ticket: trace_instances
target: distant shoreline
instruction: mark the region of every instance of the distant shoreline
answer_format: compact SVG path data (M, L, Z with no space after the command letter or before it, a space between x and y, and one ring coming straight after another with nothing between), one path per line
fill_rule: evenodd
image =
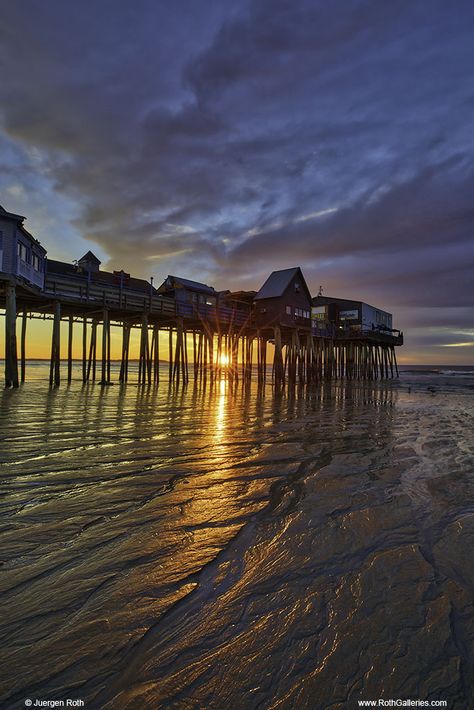
M439 368L444 369L467 368L465 367L474 368L474 363L454 364L439 363L419 364L398 364L399 369L405 371L408 369L413 369L419 371L422 369L428 372L436 372ZM44 358L36 357L31 358L26 358L26 362L49 363L51 359L48 357ZM73 358L71 362L82 364L82 358ZM119 358L109 360L112 363L121 363L121 359ZM168 365L170 361L160 359L159 363ZM139 362L139 358L129 358L129 362ZM61 358L61 362L67 363L67 358ZM101 357L97 358L97 362L101 362ZM4 358L0 358L0 362L4 362Z

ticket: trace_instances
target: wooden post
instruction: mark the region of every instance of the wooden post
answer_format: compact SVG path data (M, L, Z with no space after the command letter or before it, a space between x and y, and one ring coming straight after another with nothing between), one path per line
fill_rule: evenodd
M95 383L96 377L96 367L97 361L96 363L97 355L97 332L98 322L94 320L92 327L92 339L91 343L92 347L92 378Z
M50 368L50 386L58 386L60 383L60 332L61 306L59 300L54 303L54 311L52 337L51 355Z
M127 325L126 334L127 332L126 341L125 364L125 382L128 382L129 362L130 345L131 329L131 325Z
M207 379L208 369L208 340L207 333L203 333L203 371L204 381L205 383Z
M275 351L274 352L274 368L275 386L278 387L282 386L284 383L283 360L282 353L281 330L279 325L274 328Z
M262 338L262 354L263 376L263 383L267 382L266 381L267 355L267 342L266 337Z
M149 359L150 361L149 352L148 329L148 317L147 313L143 313L142 317L140 345L139 368L139 382L144 384L151 379L151 373L149 365Z
M21 383L25 382L26 368L26 337L27 315L27 309L23 309L22 318L21 341Z
M208 359L209 363L210 377L211 381L214 380L214 341L214 334L210 333L208 340Z
M86 381L89 381L91 374L92 369L92 377L95 381L96 361L96 345L97 325L97 321L92 321L91 328L91 333L89 349L89 354L87 368L86 377Z
M386 348L383 344L382 347L382 355L383 375L386 380L388 378L388 374L387 353Z
M220 332L219 331L217 338L217 360L216 364L217 372L218 379L221 379L222 357L222 336Z
M150 346L150 342L149 335L150 333L148 323L148 317L147 315L146 330L145 336L146 338L145 345L146 365L146 369L145 369L147 381L148 384L151 384L152 378L152 364Z
M6 288L5 336L5 386L17 388L19 386L18 375L17 349L16 328L16 290L13 284L7 283Z
M87 380L87 319L85 315L83 321L83 327L82 350L82 378L84 384Z
M187 334L185 329L184 328L183 335L184 355L184 359L183 363L184 369L183 376L186 383L189 381L189 365L188 361L187 340Z
M155 384L159 383L159 327L156 323L153 328L153 341L154 345L153 354L153 379Z
M122 324L122 340L121 357L121 361L119 375L119 382L122 383L124 382L125 358L125 354L126 332L126 326L124 321Z
M177 322L176 341L175 348L174 361L173 374L172 379L179 383L181 374L180 369L182 353L182 319L178 317Z
M73 335L73 316L69 316L68 335L68 353L67 358L68 356L67 367L67 378L68 384L72 379L72 357Z
M194 374L194 378L195 382L197 378L198 368L197 344L196 336L196 332L193 328L193 364Z
M172 332L172 328L170 324L169 329L169 356L168 354L169 360L169 380L170 384L172 382L173 372L173 351Z
M262 377L261 366L261 340L260 333L257 329L257 336L256 334L257 344L257 380L260 385Z
M202 370L203 362L202 364L203 356L203 335L201 331L198 335L197 356L197 376L201 381L202 377Z
M109 327L108 329L109 321L109 314L107 309L104 309L103 313L102 334L102 350L101 354L102 358L101 375L101 380L100 384L104 385L108 383L107 372L108 368L107 367L108 343Z

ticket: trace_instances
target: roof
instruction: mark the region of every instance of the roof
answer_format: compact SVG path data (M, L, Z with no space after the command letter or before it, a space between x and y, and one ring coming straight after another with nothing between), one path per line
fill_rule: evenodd
M3 208L4 207L0 205L0 215L5 218L13 219L13 220L22 222L26 219L24 216L9 212Z
M96 255L95 255L89 250L85 255L78 260L78 262L87 261L92 261L100 265L102 263L101 262Z
M300 267L294 267L287 269L272 272L255 297L255 300L267 299L281 297L294 277L298 275L301 279L303 287L306 289L309 300L311 297L305 281Z
M358 300L331 297L323 295L318 295L312 299L313 306L318 304L325 305L332 303L341 304L361 304L362 302Z
M4 219L9 219L16 222L18 227L22 234L29 238L33 242L46 254L46 250L40 242L24 227L23 223L26 218L24 216L9 212L0 205L0 216Z
M312 305L327 305L333 303L344 306L345 304L348 308L358 307L364 305L386 314L391 315L391 313L383 309L366 303L359 300L355 300L342 298L334 298L321 295L323 296L317 296L312 299Z
M160 287L160 289L164 286L169 288L182 287L189 290L196 291L202 293L206 293L210 295L216 295L216 292L214 288L202 283L179 277L171 275L169 275L165 281ZM173 285L169 286L171 282Z
M48 258L46 264L46 273L52 273L64 275L79 275L74 265L66 262L59 261L52 259Z

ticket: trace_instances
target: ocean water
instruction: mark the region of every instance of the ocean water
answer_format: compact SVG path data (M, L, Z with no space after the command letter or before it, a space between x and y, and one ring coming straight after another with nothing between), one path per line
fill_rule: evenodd
M50 391L45 363L30 364L27 383L18 390L1 393L0 542L0 702L4 708L23 708L26 700L83 699L87 708L269 709L358 708L358 700L406 698L447 701L449 709L474 708L474 368L405 368L398 382L328 382L306 392L274 396L271 387L232 388L226 380L204 387L169 388L166 380L158 387L84 385L77 379Z

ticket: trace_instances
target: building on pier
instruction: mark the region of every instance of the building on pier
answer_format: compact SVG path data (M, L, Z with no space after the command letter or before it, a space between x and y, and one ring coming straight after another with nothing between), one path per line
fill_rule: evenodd
M318 295L312 299L312 312L313 332L317 333L325 329L334 330L338 332L359 334L376 332L386 334L400 331L395 331L392 326L392 314L361 301Z
M46 256L46 249L28 232L24 226L25 217L7 211L0 205L0 273L8 277L16 279L21 283L42 289L44 285L44 279Z
M199 305L211 307L216 307L218 294L214 288L202 283L175 276L168 275L164 282L157 289L158 293L163 294L176 299L176 301L193 305Z
M311 295L300 267L285 269L272 272L254 298L255 322L260 326L279 326L309 330L311 326Z
M84 299L103 301L108 295L117 298L120 303L128 297L142 300L158 294L151 281L134 277L122 270L113 272L100 269L101 261L89 250L78 262L70 263L51 259L47 260L46 269L45 292L66 297L77 297Z

